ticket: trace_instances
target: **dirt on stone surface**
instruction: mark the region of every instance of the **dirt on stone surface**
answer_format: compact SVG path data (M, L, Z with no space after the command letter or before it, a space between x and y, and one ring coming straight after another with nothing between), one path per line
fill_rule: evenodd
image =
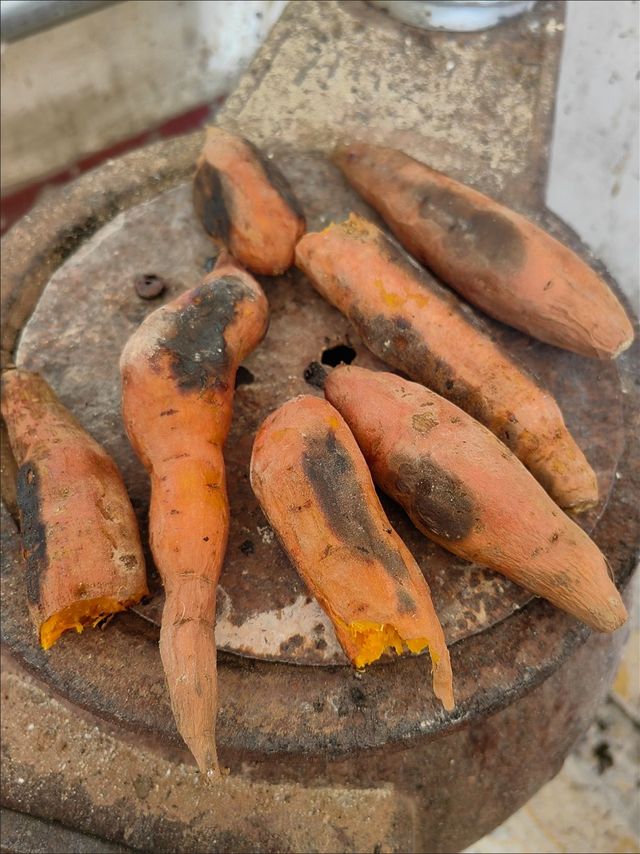
M220 784L208 785L193 766L174 762L140 746L124 743L48 694L35 681L4 660L2 671L2 702L12 713L2 715L2 804L14 811L44 813L46 818L141 851L168 852L235 851L292 852L296 851L343 852L413 850L413 822L407 800L390 786L366 789L319 786L311 789L293 784L260 783L237 775L226 777Z

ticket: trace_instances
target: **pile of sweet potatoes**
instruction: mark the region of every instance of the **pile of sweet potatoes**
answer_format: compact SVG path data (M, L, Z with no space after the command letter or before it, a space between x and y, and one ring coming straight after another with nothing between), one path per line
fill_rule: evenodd
M615 631L626 619L625 607L609 573L605 555L563 509L579 512L598 501L596 475L565 425L556 400L492 339L483 321L432 274L488 314L543 341L589 356L613 358L632 342L632 326L610 288L583 261L524 217L398 151L362 144L340 147L334 158L347 179L378 212L417 264L372 223L355 215L318 233L306 233L305 219L285 179L250 142L219 128L211 128L195 171L194 206L204 228L221 249L216 267L202 282L149 315L132 336L120 357L123 417L127 435L151 478L150 547L166 591L159 646L177 726L203 774L219 775L215 738L217 702L214 626L217 588L230 528L223 447L231 426L235 376L240 363L264 339L269 315L268 299L252 274L277 275L296 263L323 297L345 314L372 352L400 373L375 372L354 366L336 367L325 380L324 395L293 398L268 415L255 437L249 473L253 490L290 560L333 623L338 640L354 666L361 669L387 653L430 653L434 693L448 710L454 707L453 675L445 639L424 575L383 511L374 485L399 502L419 531L457 555L501 573L600 631ZM43 649L51 647L66 630L95 625L148 595L143 554L135 517L116 465L56 398L42 378L14 368L2 376L2 410L19 470L17 488L29 609Z

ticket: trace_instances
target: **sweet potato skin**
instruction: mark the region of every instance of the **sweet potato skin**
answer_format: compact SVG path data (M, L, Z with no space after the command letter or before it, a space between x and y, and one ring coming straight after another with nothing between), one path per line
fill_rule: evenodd
M453 707L452 681L449 657L442 630L432 605L429 587L411 554L391 526L378 499L365 462L345 422L328 402L309 396L301 396L287 402L267 418L256 435L251 462L251 483L258 500L294 565L333 622L339 640L350 660L355 663L361 648L349 626L366 623L380 627L391 624L403 639L428 638L433 665L434 692L448 709Z
M308 233L296 247L296 264L307 274L318 291L349 318L368 347L384 361L457 404L495 433L522 461L560 506L580 510L597 502L598 490L595 474L565 426L562 415L553 397L542 389L492 341L484 327L474 317L471 310L442 288L429 274L410 263L373 224L352 214L349 220L318 233Z
M305 218L285 178L249 141L217 127L208 127L205 145L199 158L194 183L193 198L196 212L205 229L215 241L225 247L248 269L259 274L276 275L285 271L293 262L295 244L305 231Z
M52 646L63 631L73 628L80 632L86 624L95 624L108 614L123 610L147 595L145 565L136 518L120 474L114 462L62 404L42 377L26 370L12 369L4 373L2 379L2 411L7 427L11 447L19 468L17 490L23 546L26 562L26 582L29 611L43 649ZM77 618L65 627L60 615L77 611Z
M463 296L491 316L545 342L588 356L604 359L615 357L633 341L633 329L624 309L607 284L572 251L518 213L397 150L360 143L338 148L334 159L352 185L378 211L405 247L416 257Z
M121 358L124 422L131 442L151 477L150 544L165 587L166 601L162 618L160 650L177 726L203 773L215 776L219 771L215 742L217 696L214 627L217 583L227 545L229 518L223 451L231 421L235 373L240 362L263 338L268 324L268 302L257 282L225 255L203 283L150 315L128 341Z
M376 484L402 505L418 529L442 546L465 559L488 566L549 601L599 631L614 631L625 622L627 615L621 597L609 577L605 558L587 534L559 509L517 459L489 431L449 401L421 386L386 372L375 372L353 366L335 368L325 382L325 395L347 421L372 472Z

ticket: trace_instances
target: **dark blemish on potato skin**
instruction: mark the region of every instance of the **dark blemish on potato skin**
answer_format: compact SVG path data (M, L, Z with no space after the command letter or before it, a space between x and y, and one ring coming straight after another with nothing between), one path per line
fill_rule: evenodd
M460 479L440 467L426 454L412 456L396 453L389 460L389 473L386 484L390 493L407 511L412 520L442 538L454 541L463 539L473 530L475 513L474 502Z
M207 282L194 291L192 301L174 316L172 334L159 342L161 348L172 355L172 372L180 389L186 391L216 389L226 390L229 383L229 362L225 337L225 332L236 316L238 302L256 299L253 290L239 278L231 275L217 278Z
M525 243L516 225L500 212L479 207L456 191L427 182L414 189L419 214L422 218L439 226L444 233L444 246L447 252L456 257L466 265L497 268L505 272L514 272L522 266L526 259Z
M408 577L407 569L399 553L389 546L379 533L379 526L371 511L364 493L359 483L354 466L346 449L337 438L333 429L325 432L317 432L305 438L305 449L302 460L302 466L321 508L328 525L340 541L354 551L359 551L379 561L394 579L403 580Z
M496 341L492 331L482 319L474 312L473 308L463 301L442 284L427 270L413 262L404 250L400 249L386 237L382 232L376 236L375 241L383 257L411 278L425 291L435 297L465 321L470 327L490 340L498 349L502 351L500 344ZM402 321L410 325L403 317Z
M274 163L264 156L260 150L249 140L244 139L244 141L249 148L262 169L267 180L280 196L296 217L305 223L305 218L300 204L293 192L291 186L278 167Z
M398 601L400 613L407 614L413 614L416 612L417 608L415 600L408 591L401 587L398 591Z
M415 379L451 401L484 424L491 423L492 416L481 390L462 382L447 362L432 353L425 342L423 337L407 319L399 316L387 317L381 314L367 318L358 309L354 308L350 310L349 318L369 349L385 362Z
M220 171L205 160L198 168L194 179L193 192L193 203L198 218L209 235L220 240L226 245L228 244L231 224L231 217L225 200Z
M20 516L20 522L23 551L26 562L26 584L28 601L32 604L38 604L40 600L40 590L43 577L49 565L47 549L46 530L41 514L41 502L40 479L37 467L32 463L25 463L19 469L17 475L17 500Z

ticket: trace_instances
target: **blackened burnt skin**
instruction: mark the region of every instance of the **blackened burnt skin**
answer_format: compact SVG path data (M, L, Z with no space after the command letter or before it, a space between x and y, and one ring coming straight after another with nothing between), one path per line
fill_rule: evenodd
M239 278L234 276L223 276L203 285L195 291L192 303L183 308L175 317L173 334L160 341L161 348L172 354L172 371L180 389L188 390L227 387L231 378L227 376L229 362L225 338L225 331L235 318L238 304L244 300L255 300L254 292Z
M196 214L207 232L213 237L222 241L225 245L228 244L230 229L230 216L224 196L221 177L219 171L206 161L198 169L194 180L193 199Z
M411 457L397 454L389 462L389 470L396 473L393 491L405 508L414 522L444 539L455 541L463 539L470 533L474 525L475 513L474 503L460 479L438 466L426 455Z
M378 533L376 521L372 516L348 453L333 431L329 430L325 433L317 433L305 439L305 449L302 464L329 527L344 544L366 557L380 561L395 581L400 582L408 578L407 570L400 555L386 544ZM399 593L399 604L404 611L415 610L415 603L408 592L401 589Z
M289 183L282 173L274 163L266 158L258 148L248 140L244 138L244 141L251 151L262 168L268 181L297 217L304 219L304 214L300 204L293 192Z
M349 318L369 349L385 362L409 375L450 400L483 423L490 421L491 416L481 392L463 382L459 378L446 362L434 356L425 343L422 335L416 330L408 319L399 315L389 318L381 314L368 319L357 309L350 309Z
M526 247L518 229L508 218L498 212L482 209L453 191L427 183L415 189L419 214L424 219L437 224L445 233L445 248L450 254L466 256L469 264L498 268L506 272L518 270L526 261Z
M19 509L22 541L24 555L26 562L26 584L28 601L32 604L38 604L40 600L41 579L47 569L49 561L47 552L46 531L41 515L40 479L36 466L32 463L25 463L19 468L17 476L17 500Z

